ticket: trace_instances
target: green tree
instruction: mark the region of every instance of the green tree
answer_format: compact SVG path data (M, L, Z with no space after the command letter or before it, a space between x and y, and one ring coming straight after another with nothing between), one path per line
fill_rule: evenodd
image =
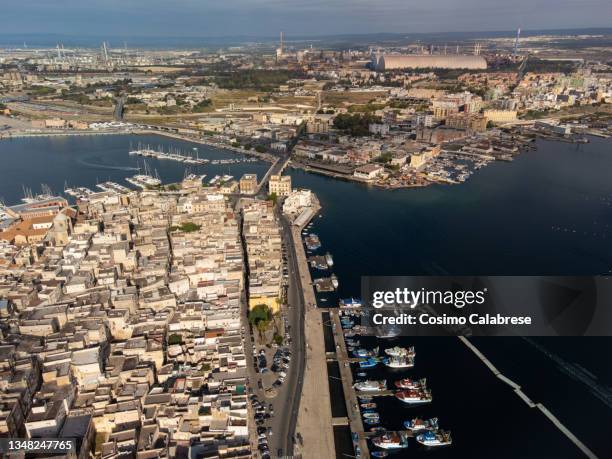
M269 194L266 199L269 201L272 201L274 205L276 205L278 198L277 194L275 192L270 194Z
M201 227L201 225L198 225L192 222L184 222L180 227L181 231L189 233L189 232L193 232L198 231Z
M272 313L269 307L265 304L259 304L249 311L249 323L257 329L259 333L260 339L263 339L263 335L268 328L272 320Z
M381 122L380 118L369 113L358 113L352 114L348 113L346 114L340 114L335 117L334 122L334 127L353 136L368 136L372 134L369 131L369 125L373 123L379 123Z

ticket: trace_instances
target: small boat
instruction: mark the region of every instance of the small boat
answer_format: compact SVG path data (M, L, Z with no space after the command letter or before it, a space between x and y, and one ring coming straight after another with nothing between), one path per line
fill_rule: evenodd
M386 390L386 380L366 380L368 381L357 382L353 386L356 390L364 392L377 392L381 391Z
M361 414L365 418L380 418L380 416L378 412L372 411L367 411Z
M367 359L359 361L359 367L362 368L373 368L378 365L379 361L380 360L370 357L367 358Z
M377 408L377 404L373 402L369 402L367 403L363 403L359 406L362 408L365 409L375 409Z
M415 432L425 430L438 430L438 418L433 418L426 420L419 418L415 418L411 420L406 420L403 424L406 429Z
M414 358L405 356L403 357L397 357L393 356L395 357L391 357L383 359L383 364L390 368L410 368L414 367Z
M328 251L325 255L325 259L329 267L333 266L334 262L332 256Z
M372 451L371 454L371 456L378 458L386 458L389 454L388 452L384 451Z
M395 381L394 385L399 389L409 389L414 390L424 388L426 387L426 377L418 380L407 378Z
M396 398L404 403L411 404L417 404L430 403L432 400L432 396L430 391L426 389L422 389L420 390L407 390L399 391L395 394Z
M319 238L316 234L310 233L305 239L305 243L308 250L316 250L320 248L321 247L321 243Z
M345 299L340 299L339 304L340 308L357 308L362 306L362 304L361 300L354 298L347 298Z
M366 377L367 375L368 374L364 372L361 372L357 373L357 376L362 377Z
M354 351L353 350L353 355L356 357L374 357L378 355L378 351L379 349L377 346L375 349L369 350L361 348Z
M333 286L333 287L337 289L339 285L339 282L337 276L334 274L332 274L331 277L331 282Z
M372 425L377 424L380 422L380 418L366 418L364 421L365 424Z
M425 446L431 447L446 446L452 444L452 439L449 431L432 431L430 430L416 436L417 442Z
M403 449L408 447L408 441L407 437L405 433L388 432L378 437L373 438L372 441L373 445L379 448L386 449Z
M379 426L377 427L373 427L369 429L369 432L380 434L381 434L387 431L386 430L384 427Z

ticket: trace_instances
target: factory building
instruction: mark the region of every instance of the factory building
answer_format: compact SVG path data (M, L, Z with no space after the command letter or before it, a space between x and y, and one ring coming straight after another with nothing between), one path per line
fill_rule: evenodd
M378 71L409 68L434 68L457 69L486 69L487 65L486 61L482 56L476 55L383 55L374 55L372 59L372 68Z

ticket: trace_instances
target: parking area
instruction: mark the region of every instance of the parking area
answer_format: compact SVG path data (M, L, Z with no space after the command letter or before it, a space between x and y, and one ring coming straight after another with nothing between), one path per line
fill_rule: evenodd
M260 458L283 457L283 449L277 446L284 444L284 440L275 435L278 425L286 422L284 416L280 415L286 407L288 392L286 384L292 362L293 354L292 326L289 319L290 306L287 299L289 276L286 248L283 248L283 262L282 266L283 280L283 287L279 304L279 311L273 317L269 327L265 331L261 331L249 324L252 358L250 399L257 432L257 446ZM282 432L286 429L278 429Z

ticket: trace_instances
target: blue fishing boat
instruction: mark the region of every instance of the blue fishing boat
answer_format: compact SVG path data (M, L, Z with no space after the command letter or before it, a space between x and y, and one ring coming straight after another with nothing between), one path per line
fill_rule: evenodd
M379 362L378 359L377 359L370 357L362 361L361 359L359 362L359 367L362 368L373 368L377 366Z

